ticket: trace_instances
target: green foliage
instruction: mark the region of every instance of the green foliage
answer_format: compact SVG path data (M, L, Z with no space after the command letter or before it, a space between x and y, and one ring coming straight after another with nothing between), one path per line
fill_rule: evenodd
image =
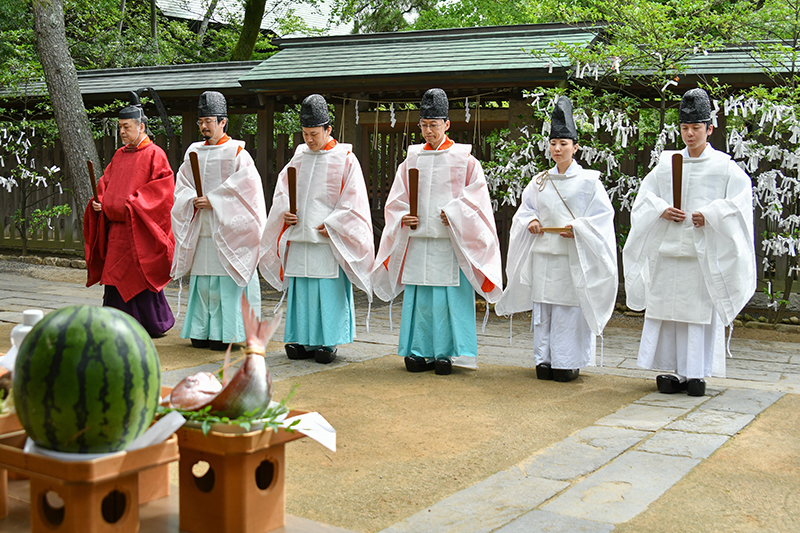
M532 8L534 3L526 0L460 0L451 2L438 2L430 9L421 11L417 19L411 24L411 28L415 30L485 26L524 24L543 22L538 10Z
M436 0L333 0L331 16L331 21L347 22L351 20L354 24L353 33L370 33L400 31L411 29L409 20L421 12L433 9L437 2Z
M572 67L571 77L586 85L602 88L613 88L635 97L637 88L646 88L649 93L656 92L661 106L661 113L658 131L665 123L665 112L668 102L679 98L670 90L685 72L692 56L720 48L735 34L738 19L747 11L746 2L732 3L722 0L589 0L576 2L569 10L550 9L551 13L560 21L569 23L590 22L603 25L603 36L591 46L556 42L553 59L564 60ZM544 56L549 55L541 51L532 51L535 55Z
M20 208L16 210L12 218L15 224L19 227L26 223L31 231L35 231L43 229L50 226L52 219L61 216L68 216L72 214L72 209L68 204L53 206L42 209L38 208L34 210L26 217Z
M41 139L34 139L35 129L28 121L0 123L0 156L3 162L2 167L4 175L0 175L0 187L10 194L17 188L17 207L12 216L12 220L20 235L23 242L23 255L27 254L27 243L32 232L49 227L53 218L70 215L72 211L68 204L61 205L47 204L56 194L55 188L61 193L63 176L58 167L39 168L33 156L32 149L35 143L41 146L45 142ZM45 206L32 209L41 204Z
M150 24L150 2L127 1L124 14L120 12L120 0L64 0L65 27L71 55L78 70L220 61L229 57L239 38L241 21L231 20L229 25L209 27L200 41L195 30L200 24L194 21L169 20L159 12L157 16L157 40L152 39ZM31 0L0 3L0 85L22 92L30 90L30 83L42 80L42 70L35 48ZM256 42L253 59L264 59L275 52L268 35L261 33ZM299 21L285 21L288 26L299 26Z

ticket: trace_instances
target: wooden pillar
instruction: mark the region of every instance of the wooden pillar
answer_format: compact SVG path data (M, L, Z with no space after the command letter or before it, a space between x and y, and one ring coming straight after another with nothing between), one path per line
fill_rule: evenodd
M184 153L192 143L198 141L199 130L197 126L198 115L197 108L182 112L182 131L181 144Z
M274 128L275 99L269 99L264 102L263 108L257 110L257 140L256 144L257 150L256 166L261 176L265 197L268 205L271 205L271 200L276 182L277 172L281 169L275 169Z
M508 126L511 132L511 137L516 140L521 137L520 127L529 126L534 123L533 110L526 99L522 98L512 98L509 99L508 118Z
M173 170L176 174L182 163L184 154L181 150L180 141L179 136L175 135L168 139L168 149L167 156Z

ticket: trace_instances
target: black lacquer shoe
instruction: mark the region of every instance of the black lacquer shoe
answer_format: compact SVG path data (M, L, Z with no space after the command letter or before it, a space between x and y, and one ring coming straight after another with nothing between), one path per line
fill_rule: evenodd
M437 359L435 361L435 375L450 375L452 372L452 360L448 357Z
M332 362L336 359L337 353L337 348L332 348L324 346L313 351L314 357L316 362L322 364L327 364Z
M554 381L561 382L569 382L575 380L579 375L579 369L552 369L552 373Z
M546 363L541 363L536 366L536 375L537 379L542 380L553 380L553 372L550 364Z
M687 390L687 382L681 382L677 376L666 374L656 376L657 388L660 393L668 394L672 394L685 391Z
M706 387L706 382L702 379L689 379L687 382L687 394L690 396L700 397L705 395Z
M315 351L306 351L303 345L293 343L285 345L285 350L287 355L289 359L293 360L297 360L315 358Z
M435 365L433 361L429 361L424 358L420 356L414 355L409 355L404 358L405 365L408 372L416 373L434 370Z

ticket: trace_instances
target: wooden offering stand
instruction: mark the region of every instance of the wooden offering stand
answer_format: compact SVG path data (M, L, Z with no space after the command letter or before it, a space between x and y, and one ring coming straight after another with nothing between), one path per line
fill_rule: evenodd
M275 530L285 525L285 443L305 437L298 432L257 430L244 433L223 433L223 427L215 426L205 436L200 429L183 426L177 433L180 451L179 472L180 494L179 514L180 530L192 533L263 533ZM291 410L287 417L297 416L306 412ZM198 472L199 467L208 467L204 472ZM225 426L233 430L238 426Z
M30 516L31 531L35 533L43 532L122 533L139 532L139 472L165 465L178 459L177 437L173 435L162 443L145 448L85 461L67 462L44 456L26 453L21 450L28 436L22 431L0 437L0 467L30 476Z
M0 415L0 438L7 434L15 433L21 431L22 427L15 413L12 413L4 415ZM8 471L4 468L0 468L0 520L8 515Z

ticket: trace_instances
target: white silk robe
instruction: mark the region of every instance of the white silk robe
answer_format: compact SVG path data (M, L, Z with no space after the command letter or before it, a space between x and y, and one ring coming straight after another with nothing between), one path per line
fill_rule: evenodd
M352 152L352 145L339 143L329 150L311 151L304 143L298 147L292 159L279 175L262 243L265 252L258 268L269 284L279 291L287 288L288 279L292 274L286 275L287 255L291 254L292 242L297 243L295 251L300 250L306 260L295 262L295 268L306 268L305 277L324 279L335 277L329 271L328 259L332 256L352 284L364 291L372 299L370 276L374 259L374 243L369 200L360 164ZM298 224L291 227L285 226L283 216L289 209L288 166L297 168ZM331 238L323 238L316 228L323 223Z
M753 229L752 187L750 178L727 154L714 150L709 144L699 158L689 158L687 149L683 151L682 207L687 216L682 223L664 220L661 215L672 203L672 152L663 152L657 167L644 178L630 216L632 225L623 253L627 305L634 310L645 309L645 324L639 357L639 366L674 371L682 367L696 370L688 372L690 378L702 378L713 365L713 375L724 375L724 350L720 343L722 327L730 324L752 296L756 287L756 271ZM662 338L661 324L678 323L677 340ZM704 215L705 223L700 229L693 226L691 216L695 211ZM705 327L705 333L695 332L693 325ZM680 347L665 351L660 344ZM696 341L687 346L687 339Z
M565 175L559 175L556 168L551 169L541 191L534 180L524 189L519 209L513 218L506 268L508 284L496 308L497 315L533 310L537 361L552 363L554 368L575 369L594 363L594 336L601 334L613 312L618 285L617 253L613 220L614 210L597 171L585 170L574 160ZM574 239L565 238L556 233L532 234L526 229L535 218L542 227L573 227ZM558 359L539 361L539 354L551 351L548 346L539 346L542 342L553 345L553 353L558 352ZM554 322L549 318L555 306L570 308L557 311L554 317L562 317ZM536 327L549 329L537 333ZM584 332L579 340L575 336L580 332Z
M192 143L176 176L175 200L172 212L172 225L176 243L171 272L172 278L177 279L190 272L194 275L226 275L233 279L239 287L246 287L252 279L263 251L260 245L267 218L263 188L259 174L249 153L245 150L243 141L229 140L221 144L207 145L203 142ZM204 197L208 198L213 209L195 209L193 203L197 193L189 157L190 152L197 152Z
M423 255L425 246L435 247L439 239L449 239L459 267L473 288L489 302L495 303L502 293L502 272L500 250L490 196L481 164L470 154L470 145L455 144L444 150L423 150L423 145L409 146L407 158L399 167L385 206L385 224L372 275L372 281L375 294L384 301L390 301L404 290L403 279L410 237L435 240L418 247ZM436 205L428 205L421 200L420 225L415 231L401 224L402 217L410 212L408 181L408 168L420 168L420 195L430 195L437 198ZM437 179L424 178L435 169L448 168L446 175L437 171ZM443 210L450 225L445 227L438 216ZM454 284L444 281L429 284L445 286Z

